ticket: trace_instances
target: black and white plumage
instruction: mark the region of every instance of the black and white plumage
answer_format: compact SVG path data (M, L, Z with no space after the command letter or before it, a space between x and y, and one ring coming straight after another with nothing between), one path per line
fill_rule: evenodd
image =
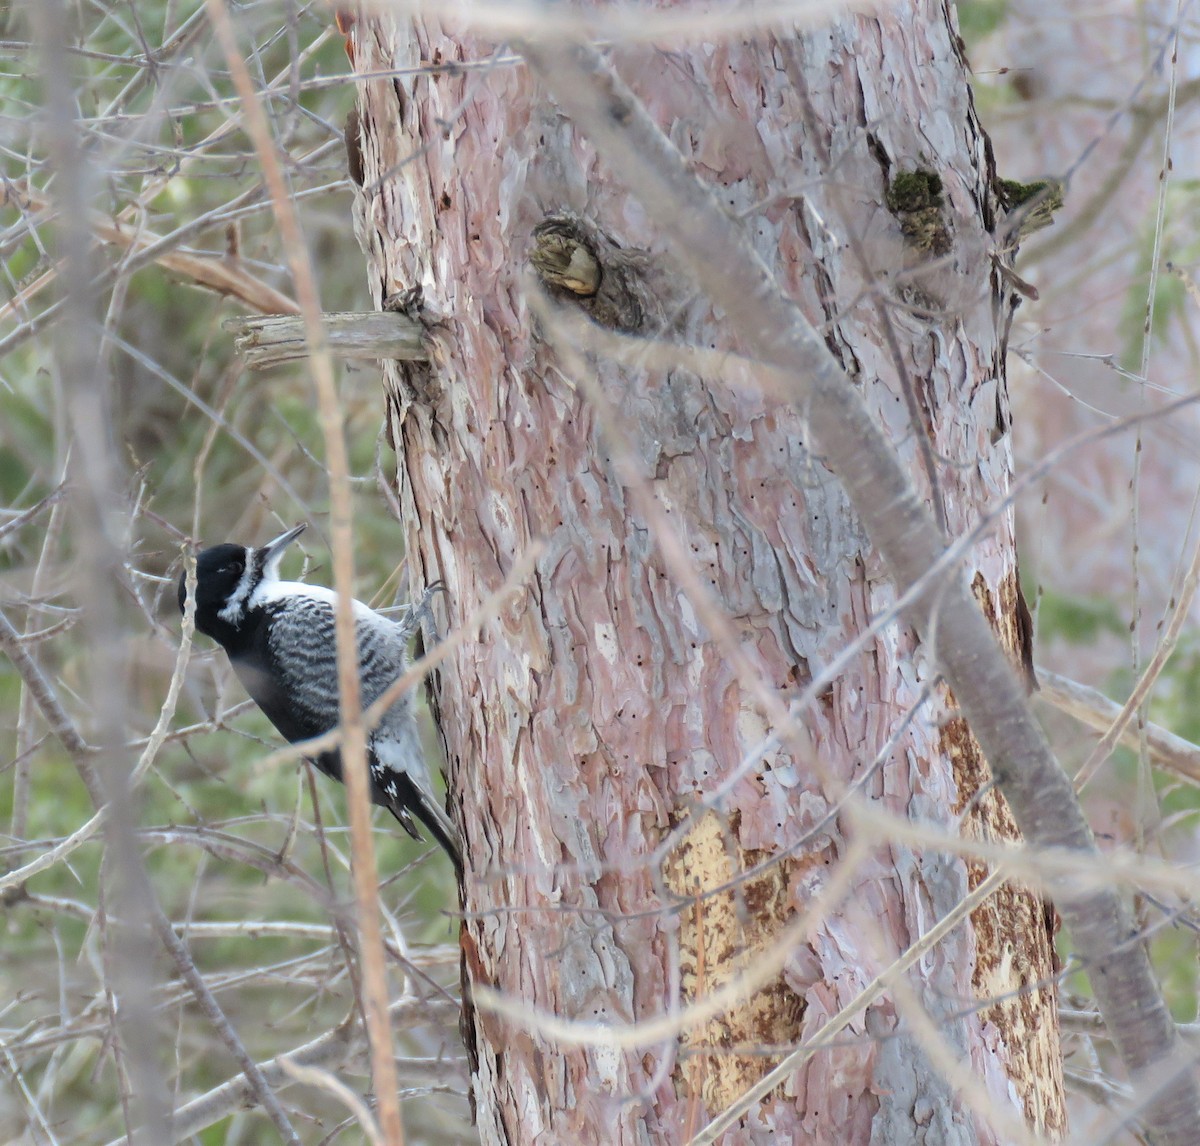
M240 681L277 730L292 744L313 738L333 729L339 723L339 694L336 659L335 593L326 587L280 580L279 568L285 548L305 529L303 524L285 532L260 549L227 543L201 551L196 561L196 629L217 641L225 650ZM389 809L409 835L421 839L414 815L460 867L461 855L455 830L435 797L421 747L410 691L390 706L367 740L372 802ZM367 708L408 668L407 650L434 589L398 623L354 600L362 706ZM342 757L337 749L319 753L312 761L329 777L342 781ZM186 577L181 577L177 597L182 612L186 597Z

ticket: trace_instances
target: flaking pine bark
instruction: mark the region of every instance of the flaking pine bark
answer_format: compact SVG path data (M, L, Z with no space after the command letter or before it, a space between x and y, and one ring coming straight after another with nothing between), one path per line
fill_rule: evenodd
M800 713L801 734L784 731L780 715L896 598L882 565L799 412L736 358L744 350L650 225L637 191L616 181L587 137L508 50L465 27L375 14L354 24L350 44L357 71L400 75L363 81L350 139L360 191L354 211L377 303L418 314L428 330L430 364L385 363L385 384L414 588L444 580L448 626L462 623L537 545L532 576L444 664L431 689L448 758L451 813L464 834L466 975L518 1005L519 1016L476 1007L466 1014L483 1142L684 1143L838 1011L987 876L984 866L887 841L854 841L835 805L850 784L888 812L962 830L1004 840L1018 834L989 772L909 627L894 622L866 639ZM1029 632L1016 574L1012 511L1003 507L1013 470L1004 353L1015 294L990 147L976 116L949 5L903 3L817 29L749 32L705 41L617 45L607 55L699 177L740 217L758 255L825 338L953 538L998 515L966 560L974 595L1017 664L1029 665ZM887 994L736 1122L726 1142L1001 1142L1015 1122L1053 1138L1065 1129L1049 915L1036 894L1007 884L926 956L909 979L940 1036L932 1048ZM680 1017L680 1028L628 1045L561 1038L537 1023L539 1013L594 1026ZM755 985L717 1013L689 1019L687 1007L764 965ZM565 339L548 305L564 306L625 341ZM774 964L775 941L827 890L829 902ZM934 1062L950 1056L976 1083L956 1086ZM673 830L679 838L664 857L651 854ZM656 343L640 359L629 337Z

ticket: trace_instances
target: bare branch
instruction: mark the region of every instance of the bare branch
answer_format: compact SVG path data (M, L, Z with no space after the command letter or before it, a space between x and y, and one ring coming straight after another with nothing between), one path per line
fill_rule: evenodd
M360 313L325 313L323 317L329 352L335 358L358 360L394 359L416 361L426 360L425 333L420 323L403 314L385 311ZM235 347L249 369L260 370L307 358L309 352L303 319L298 316L282 315L267 315L262 317L241 317L226 319L223 327L233 334Z
M1131 729L1123 716L1125 709L1099 691L1045 669L1038 669L1038 680L1041 687L1038 697L1098 732L1108 734L1115 726L1120 728L1120 743L1135 751L1139 748L1140 737L1137 729ZM1145 729L1148 749L1152 763L1166 771L1192 784L1200 784L1200 747L1156 724L1148 723Z
M379 880L371 831L365 729L362 718L353 608L352 501L342 415L322 322L322 312L308 248L284 179L270 127L238 47L225 0L207 0L208 11L235 85L242 98L247 129L254 143L276 211L292 270L300 311L304 320L327 457L334 573L337 661L343 735L342 764L350 814L364 1007L371 1046L372 1073L382 1131L389 1146L403 1146L404 1135L387 1012L388 987L377 899Z
M176 1141L182 1141L221 1120L253 1098L244 1076L231 1079L188 1103L177 1111L174 1126ZM356 1034L356 1023L352 1014L336 1027L288 1053L285 1059L295 1066L334 1069L349 1061L360 1049L361 1041ZM401 998L389 1005L389 1020L393 1026L399 1028L427 1019L430 1011L444 1008L413 998ZM281 1065L281 1056L258 1065L271 1087L282 1088L295 1078Z
M85 741L60 703L54 690L26 649L20 634L5 615L0 610L0 646L13 663L42 713L51 731L73 758L86 758L94 751ZM89 793L98 809L104 805L103 794L96 779L89 772L82 777L89 786Z

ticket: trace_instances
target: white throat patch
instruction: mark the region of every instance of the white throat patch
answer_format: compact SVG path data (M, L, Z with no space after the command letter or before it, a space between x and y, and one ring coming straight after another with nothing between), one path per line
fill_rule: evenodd
M218 613L219 619L236 626L245 615L247 602L255 579L256 570L255 551L251 549L247 553L247 557L244 570L236 588L226 604Z

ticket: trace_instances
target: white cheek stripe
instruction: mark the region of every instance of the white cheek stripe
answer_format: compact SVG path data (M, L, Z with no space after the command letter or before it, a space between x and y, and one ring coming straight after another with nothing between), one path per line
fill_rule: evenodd
M249 600L249 607L257 607L294 598L303 598L313 602L328 605L331 611L336 611L337 595L328 587L299 582L277 581L263 579L255 589ZM355 598L352 605L356 621L383 624L392 628L395 623L377 613Z
M229 599L227 604L218 613L218 617L222 620L235 625L244 615L247 598L249 597L254 574L254 555L252 550L247 555L245 568L236 589Z

